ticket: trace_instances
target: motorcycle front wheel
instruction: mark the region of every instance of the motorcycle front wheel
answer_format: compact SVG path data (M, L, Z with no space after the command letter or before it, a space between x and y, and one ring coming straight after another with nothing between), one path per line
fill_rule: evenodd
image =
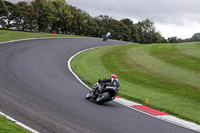
M99 104L99 105L104 103L105 102L109 101L111 97L109 93L108 92L104 92L104 93L98 96L96 100L96 103Z
M86 96L86 98L88 101L91 97L90 98L90 94L89 92Z

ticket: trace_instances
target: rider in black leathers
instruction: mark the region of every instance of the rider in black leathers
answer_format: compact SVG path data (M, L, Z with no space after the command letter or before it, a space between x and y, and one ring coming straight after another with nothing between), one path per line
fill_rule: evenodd
M100 85L101 83L101 88L99 90L100 92L104 92L102 91L107 87L105 86L115 87L117 91L118 92L120 85L120 83L118 79L117 80L117 75L114 74L113 73L109 79L102 79L104 80L99 79L98 82ZM91 90L90 95L92 97L96 97L93 95L97 88L93 88L93 90Z
M101 83L100 93L101 92L106 88L106 86L116 87L117 90L119 90L120 84L119 80L117 79L117 75L114 74L113 73L109 79L103 79L102 81L100 78L98 82Z

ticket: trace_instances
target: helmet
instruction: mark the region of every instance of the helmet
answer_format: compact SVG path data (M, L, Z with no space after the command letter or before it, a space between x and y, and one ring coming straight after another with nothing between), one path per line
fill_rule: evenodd
M110 78L113 79L111 78L117 79L117 75L116 74L112 74Z

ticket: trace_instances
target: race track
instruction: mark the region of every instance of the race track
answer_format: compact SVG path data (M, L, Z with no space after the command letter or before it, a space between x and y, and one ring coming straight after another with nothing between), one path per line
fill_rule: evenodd
M109 40L108 42L104 42L100 39L72 38L52 38L50 39L39 39L19 41L0 44L0 111L14 118L28 126L42 133L193 133L194 131L177 126L155 118L126 107L114 102L110 102L100 106L91 101L85 100L85 96L89 90L82 85L71 73L68 69L67 64L70 57L80 51L89 48L98 46L127 43Z

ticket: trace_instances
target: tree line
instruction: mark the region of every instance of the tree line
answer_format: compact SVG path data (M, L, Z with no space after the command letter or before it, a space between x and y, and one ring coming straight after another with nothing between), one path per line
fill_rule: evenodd
M84 11L66 3L66 0L34 0L30 2L24 1L20 1L17 3L12 3L8 1L4 0L0 0L0 27L7 29L13 29L26 31L43 32L50 32L54 31L57 33L78 35L87 36L97 37L101 37L107 33L107 32L111 32L111 38L116 39L121 39L125 41L137 42L138 43L160 43L167 42L171 41L178 40L177 38L170 38L166 39L162 37L160 33L155 30L154 22L148 19L134 23L131 19L127 18L121 20L117 20L107 15L100 15L94 18ZM180 41L185 41L184 39Z

